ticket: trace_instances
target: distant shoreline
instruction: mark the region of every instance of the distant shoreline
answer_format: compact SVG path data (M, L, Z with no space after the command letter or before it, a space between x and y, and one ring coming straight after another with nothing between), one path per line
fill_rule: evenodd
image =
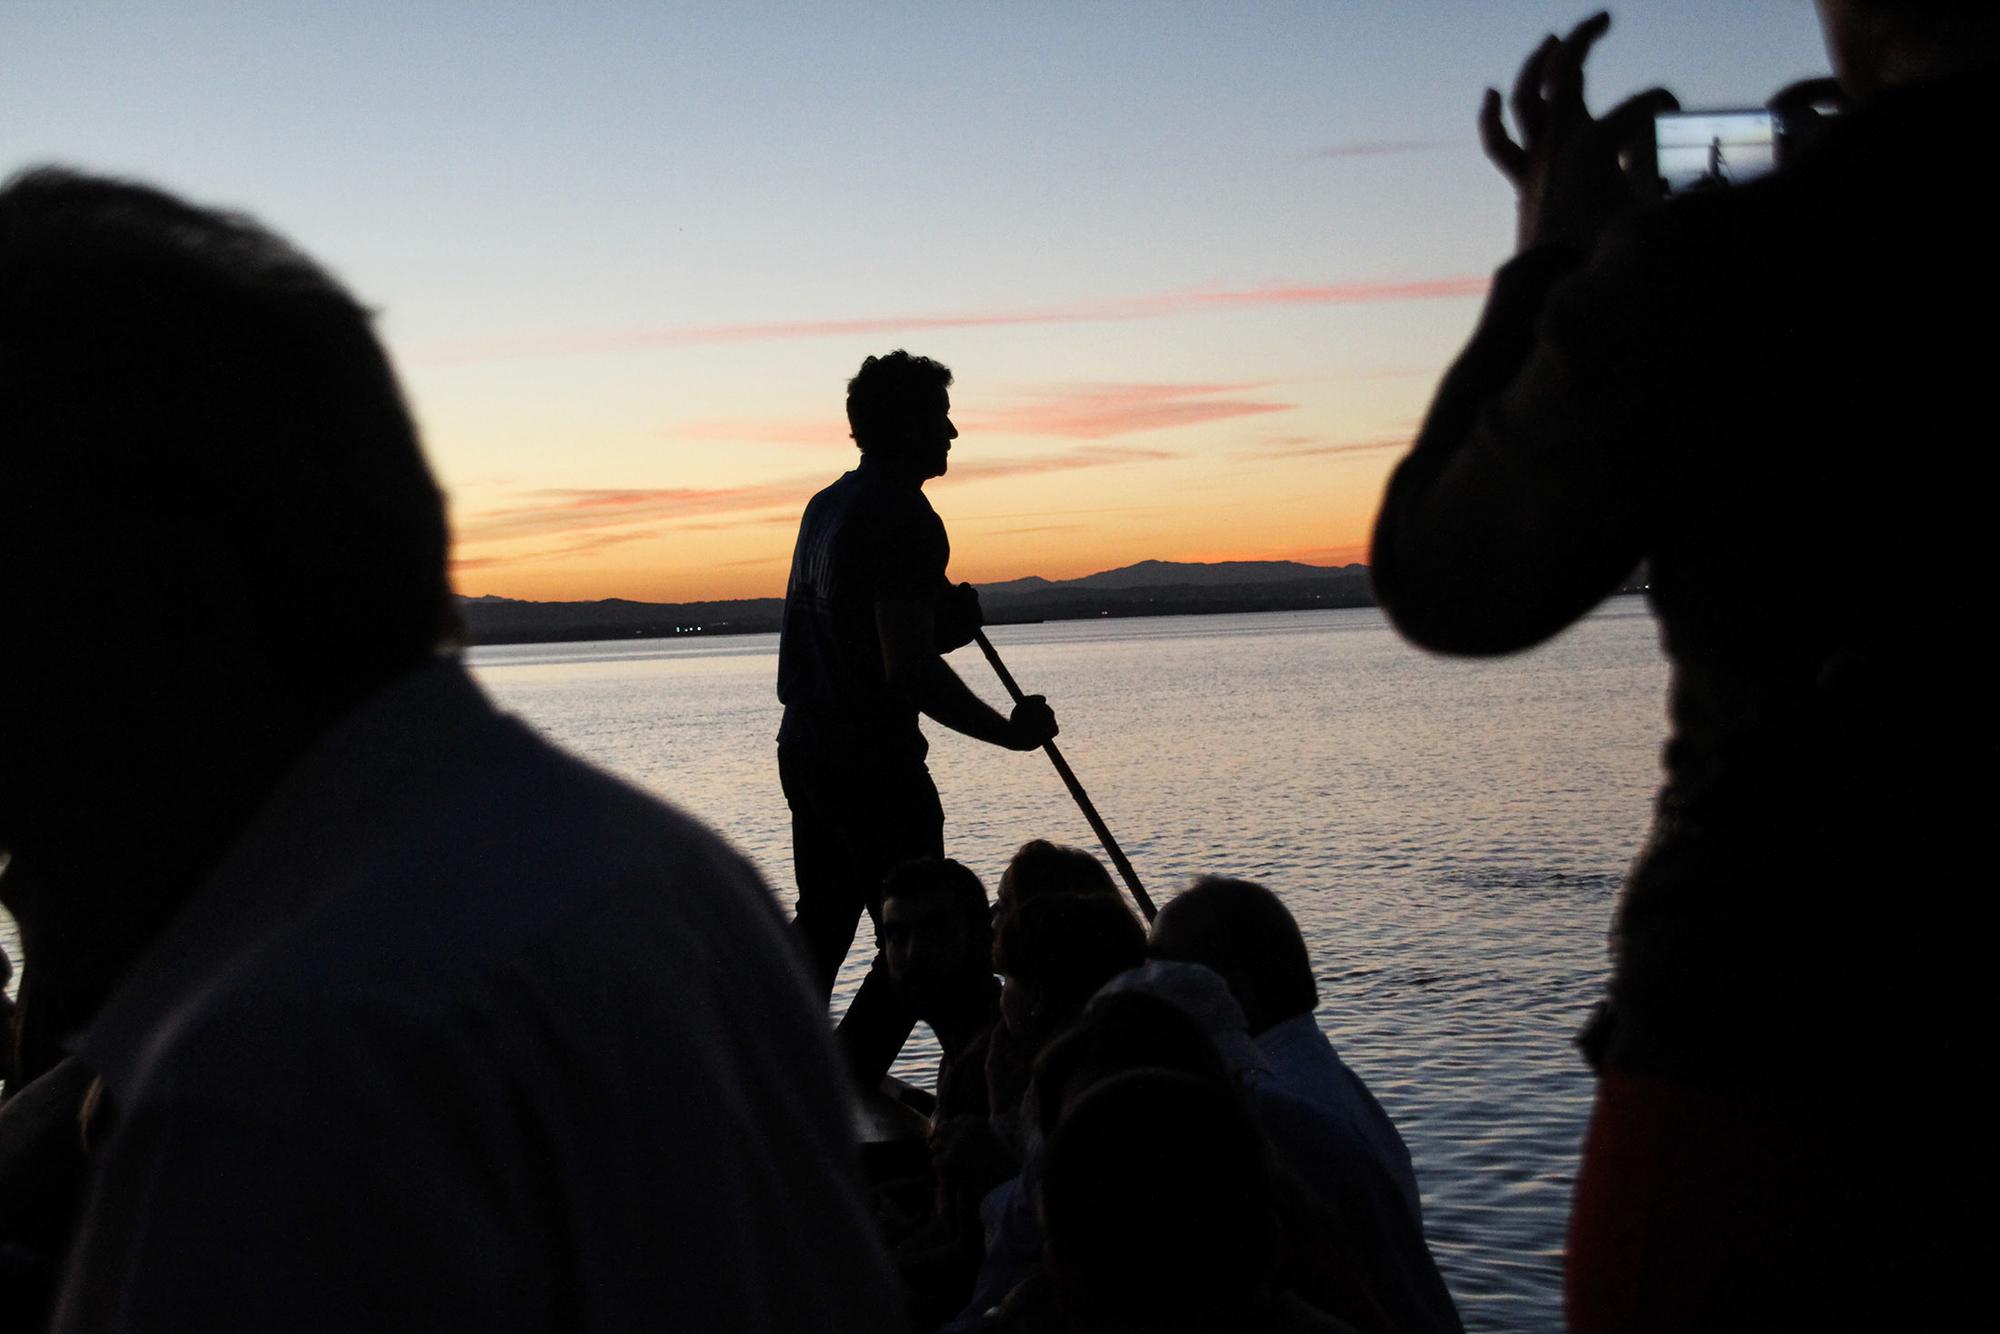
M988 614L986 626L1047 623L1055 621L1196 615L1216 615L1307 610L1326 610L1376 606L1375 601L1330 601L1309 597L1300 599L1276 599L1248 604L1223 604L1177 605L1170 601L1112 606L1093 611L1079 609L1034 616ZM603 641L629 639L690 639L776 633L781 627L781 618L766 624L737 621L658 628L603 626L604 633L593 633L591 626L551 627L542 633L526 627L505 638L488 638L475 632L467 640L472 646ZM772 599L781 613L783 600ZM542 604L587 606L591 604Z
M1366 566L1321 567L1289 562L1174 563L1151 561L1063 582L1032 578L979 586L982 605L989 625L1069 620L1335 609L1377 606ZM586 602L533 602L487 597L458 599L470 643L474 646L730 636L776 632L782 623L782 597L672 604L610 599ZM1643 592L1643 572L1628 580L1617 593Z
M1316 566L1293 562L1240 562L1194 563L1148 561L1067 581L1032 577L978 586L984 614L991 623L1184 614L1199 614L1372 605L1374 600L1365 565ZM784 600L778 597L671 604L612 599L587 602L534 602L487 597L458 599L470 642L476 645L686 637L774 632L781 627Z

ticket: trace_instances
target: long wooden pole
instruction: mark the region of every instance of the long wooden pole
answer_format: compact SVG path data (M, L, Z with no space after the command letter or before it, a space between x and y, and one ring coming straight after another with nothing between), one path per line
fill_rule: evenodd
M1043 743L1042 747L1114 864L1148 923L1152 922L1157 910L1129 861L1111 833L1053 740ZM1023 692L983 631L977 630L975 640L1004 687L1017 705L1025 698Z

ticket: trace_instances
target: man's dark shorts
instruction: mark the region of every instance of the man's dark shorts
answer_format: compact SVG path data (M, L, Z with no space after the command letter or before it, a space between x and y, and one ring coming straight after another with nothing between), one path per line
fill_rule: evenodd
M805 941L815 981L829 994L865 910L872 923L879 923L881 882L890 870L907 859L943 856L941 804L927 767L920 761L883 767L831 764L794 749L779 749L780 780L792 813L798 928Z

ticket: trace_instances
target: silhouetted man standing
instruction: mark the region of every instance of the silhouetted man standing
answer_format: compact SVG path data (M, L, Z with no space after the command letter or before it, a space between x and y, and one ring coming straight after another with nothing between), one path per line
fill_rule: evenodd
M900 1326L888 1270L854 1185L839 1071L779 913L747 864L694 822L562 753L493 707L453 652L445 514L390 366L361 305L307 258L253 223L120 182L38 171L0 190L0 845L36 877L28 967L64 994L111 988L77 1049L105 1090L91 1123L93 1178L55 1313L55 1330L538 1330L869 1331ZM22 906L11 863L0 893Z
M970 586L953 587L945 577L950 550L944 527L921 491L926 480L943 475L956 430L950 419L950 369L900 350L866 360L847 388L847 414L861 463L813 498L803 516L789 580L779 658L778 693L786 708L779 739L780 774L792 814L798 896L796 921L821 995L829 997L864 910L878 923L882 878L905 859L943 856L941 805L929 774L919 712L979 740L1016 750L1033 750L1056 734L1055 720L1040 696L1030 697L1004 717L974 694L940 656L970 640L980 621ZM870 1088L886 1072L914 1023L888 983L879 954L839 1030L859 1083Z

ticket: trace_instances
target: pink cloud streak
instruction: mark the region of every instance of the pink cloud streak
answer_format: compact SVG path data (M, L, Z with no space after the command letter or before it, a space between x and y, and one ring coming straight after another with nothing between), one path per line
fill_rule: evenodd
M591 551L620 542L656 536L667 530L702 531L795 522L807 499L832 478L818 474L753 485L717 488L558 488L528 492L517 501L471 514L455 524L455 568L476 569ZM1055 454L958 462L936 484L977 481L1155 461L1179 457L1170 451L1087 446ZM479 553L476 549L490 544L529 541L562 543L531 553Z
M1099 439L1138 431L1163 429L1290 410L1295 404L1223 396L1261 387L1254 384L1208 384L1108 383L1064 387L1041 394L1029 402L983 410L965 417L967 430L1005 434Z
M1330 145L1311 151L1304 155L1307 160L1328 160L1399 155L1429 151L1452 145L1453 141L1443 140L1379 140L1375 141L1356 141Z
M675 520L783 506L801 506L812 485L801 478L752 486L717 488L593 489L551 489L529 492L520 502L482 511L455 525L458 544L467 546L642 524L663 524Z
M715 418L695 419L677 423L664 433L672 438L755 444L806 444L819 445L848 438L849 428L844 416L837 413L829 417L793 418Z
M969 436L1000 435L1093 439L1292 410L1296 404L1241 397L1242 393L1265 387L1256 383L1090 383L1034 389L1015 395L1016 401L956 412L957 421ZM666 433L673 438L776 444L823 444L846 437L846 424L811 418L698 419L674 426Z
M1263 460L1352 455L1407 449L1412 441L1407 437L1365 441L1337 442L1315 441L1291 438L1275 441L1268 445L1243 451L1242 457Z
M1174 451L1108 446L1088 446L1061 454L985 460L978 459L952 463L948 473L932 485L997 479L1005 477L1030 476L1086 468L1170 460L1181 456Z
M864 334L897 335L941 329L1141 320L1251 307L1372 303L1457 298L1484 294L1490 280L1484 275L1415 280L1281 285L1233 289L1195 289L1095 302L1009 310L973 310L924 315L679 326L644 326L563 334L529 334L496 339L438 344L418 351L419 359L438 364L467 364L502 359L739 342L849 336Z

